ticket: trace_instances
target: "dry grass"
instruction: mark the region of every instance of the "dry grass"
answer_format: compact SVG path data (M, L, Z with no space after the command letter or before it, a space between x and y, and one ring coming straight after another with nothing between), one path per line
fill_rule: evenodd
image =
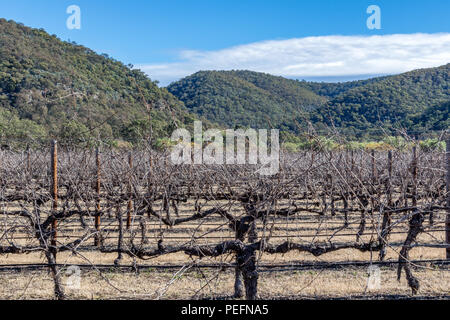
M186 299L217 298L230 296L233 292L234 274L231 269L220 271L209 269L200 271L194 268L180 276L174 277L175 271L160 271L153 269L142 271L137 275L131 272L100 272L92 271L82 272L80 291L67 288L68 298L75 299ZM379 295L399 295L408 296L411 292L403 276L399 283L396 278L396 268L381 267L381 289L371 292L366 292L368 276L366 267L329 270L284 271L278 272L261 272L259 280L259 293L261 298L273 299L302 298L327 298L363 296L369 298ZM0 278L0 299L52 299L53 281L45 271L2 274ZM299 263L307 261L367 261L371 259L370 253L364 253L350 249L331 253L318 258L306 253L290 252L284 255L261 255L260 264L273 263ZM429 265L417 268L413 272L422 285L418 295L429 296L450 296L450 273L448 269L439 269ZM117 255L109 254L86 253L85 258L71 256L67 253L60 253L57 262L69 265L78 263L85 264L89 260L99 264L111 264ZM144 263L138 261L139 265L151 264L155 265L186 264L190 261L183 253L177 253L156 258ZM414 248L411 252L411 259L445 259L444 249ZM15 255L0 258L0 264L11 263L45 263L45 259L37 254ZM229 255L217 260L207 259L200 263L225 262L233 262L233 256ZM391 248L388 253L388 260L395 260L398 256ZM131 258L125 258L123 264L131 264ZM67 276L63 270L65 284ZM376 254L372 258L376 261Z
M169 299L214 298L228 297L233 293L234 273L230 269L221 272L211 269L199 271L195 269L174 278L174 272L153 270L142 272L138 275L132 273L110 272L99 273L93 270L82 273L81 290L66 288L69 299ZM261 298L325 298L365 296L369 298L379 295L395 295L408 296L411 292L404 277L398 283L395 268L381 268L381 288L373 292L366 291L368 277L366 268L344 268L346 269L272 272L261 272L258 284ZM188 241L194 236L199 237L198 244L208 243L213 244L229 239L234 239L234 233L227 226L227 222L215 217L205 221L185 224L173 227L160 226L156 219L147 222L149 246L155 246L161 235L161 230L165 230L166 245ZM341 217L328 217L324 222L318 217L307 222L278 219L274 225L269 224L269 228L274 227L270 242L275 243L290 240L305 243L326 241L335 232L335 228L344 225ZM0 299L53 299L53 281L46 271L0 274ZM263 254L259 260L259 264L286 263L356 261L377 261L379 252L372 253L348 249L329 253L320 257L315 257L307 253L292 251L283 255ZM414 274L421 282L420 296L450 296L450 271L426 266L413 270ZM118 255L79 251L77 256L67 252L58 253L57 262L64 265L81 264L112 264ZM182 253L164 255L145 261L137 260L138 265L183 265L192 263L191 259ZM26 255L0 255L0 265L48 263L41 254L33 253ZM417 247L411 250L410 259L417 260L445 259L445 249ZM59 242L66 243L81 235L79 221L63 222L59 225ZM333 242L354 242L359 223L360 215L355 215L348 218L356 223L334 235ZM444 231L422 233L417 240L421 243L444 242ZM377 233L369 235L380 228L380 220L368 219L366 233L361 239L365 242L377 239ZM112 237L104 243L109 246L117 246L117 221L106 223L106 218L101 227L114 231L104 235ZM214 263L235 263L235 255L224 255L214 259L209 258L199 261L203 264ZM386 260L397 261L401 247L396 246L388 248ZM25 224L24 218L2 217L1 221L3 225ZM193 202L188 202L181 207L180 215L191 215ZM390 243L403 243L407 234L393 234L390 239ZM14 241L21 245L36 245L36 239ZM237 216L242 214L242 207L235 205L232 212ZM130 257L125 256L121 264L128 265L134 263ZM444 214L436 215L436 221L442 227ZM407 220L396 231L407 232ZM138 225L136 221L134 225L137 231L136 243L140 243ZM7 245L10 239L2 238L0 245ZM27 235L19 231L14 233L15 237ZM225 203L204 206L203 210ZM185 238L171 241L173 236ZM92 245L93 238L83 245ZM343 234L352 234L352 236L340 236ZM64 280L68 279L63 270ZM88 221L92 228L94 222ZM267 229L265 236L271 232Z
M78 290L67 288L68 297L72 299L182 299L220 298L227 297L233 292L233 275L232 271L220 272L214 271L190 272L178 277L168 286L174 275L173 273L153 271L142 272L138 275L130 273L105 273L101 275L93 271L82 273L81 282L81 288ZM366 291L367 275L365 268L351 268L343 270L294 271L271 273L261 272L259 282L259 294L261 298L275 299L304 298L326 298L363 296L370 298L379 295L395 295L408 296L411 292L405 280L397 282L395 270L388 268L381 268L381 288L373 291ZM4 274L0 279L0 299L52 299L53 282L45 272L28 272L21 274ZM450 297L450 273L444 270L424 268L415 270L415 274L421 283L420 296L445 296Z

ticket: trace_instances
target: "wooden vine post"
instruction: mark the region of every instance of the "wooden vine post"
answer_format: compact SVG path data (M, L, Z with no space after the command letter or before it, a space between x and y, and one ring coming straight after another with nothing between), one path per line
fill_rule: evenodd
M129 194L129 199L127 209L127 218L126 229L129 230L131 226L131 217L133 208L132 197L131 175L131 171L133 167L132 157L132 153L130 152L128 156L128 161L130 173L129 171L129 184L128 188Z
M375 186L377 179L376 164L375 151L373 148L371 151L371 175L373 188L375 189Z
M31 146L27 145L26 152L26 170L27 174L30 174L31 172L31 160L30 147Z
M386 248L390 232L391 224L391 213L388 211L392 209L392 189L391 185L392 181L392 152L390 149L388 152L388 178L386 182L385 190L386 188L387 206L387 212L383 212L383 217L381 233L380 241L381 249L379 253L380 261L383 261L386 255Z
M151 148L151 144L150 146L149 153L149 164L148 183L148 204L147 213L150 218L152 207L153 187L153 178L154 180L153 173L153 157Z
M95 224L95 228L97 233L94 240L94 245L97 246L101 246L102 244L102 237L100 233L101 219L100 195L101 189L101 165L99 148L97 146L96 151L96 203Z
M52 214L55 215L57 211L58 205L58 169L57 158L58 154L57 145L57 141L53 139L51 147L51 164L52 186L51 190L52 198ZM57 219L52 220L52 226L51 245L53 248L52 250L55 257L56 257L56 253L57 231Z
M446 141L446 165L447 169L446 182L446 192L447 190L446 199L447 212L446 221L446 241L447 245L450 245L450 136ZM446 247L446 256L447 260L450 260L450 247Z
M352 148L351 153L351 170L350 168L351 173L353 173L355 164L354 157L354 151Z
M392 209L392 189L391 185L392 179L392 150L389 150L388 153L388 172L387 191L387 202L389 210Z
M417 148L415 145L412 150L412 170L413 180L412 201L412 205L415 209L417 206L417 179L418 169L417 152Z
M150 148L149 157L149 165L148 182L148 186L149 198L150 198L152 193L153 179L153 158L152 153Z
M371 171L372 187L370 199L371 206L370 211L370 215L373 216L375 205L375 195L377 192L377 175L376 164L375 151L373 148L371 151Z

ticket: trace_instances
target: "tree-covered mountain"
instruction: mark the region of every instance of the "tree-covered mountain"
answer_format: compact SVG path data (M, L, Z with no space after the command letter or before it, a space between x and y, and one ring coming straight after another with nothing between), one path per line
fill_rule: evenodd
M362 139L378 137L403 129L415 134L433 130L442 130L448 128L448 104L444 103L450 100L449 81L450 64L436 68L423 69L392 76L379 77L367 80L338 83L321 83L292 80L266 74L248 71L205 71L196 73L170 85L167 89L182 101L189 110L228 127L238 126L251 127L275 127L297 134L310 123L320 131L332 127L337 128L349 137Z
M449 129L449 80L450 64L436 68L417 70L399 75L342 83L321 83L292 80L267 74L248 71L201 71L174 83L167 88L161 88L142 72L104 55L100 55L83 46L63 41L41 29L33 29L14 22L0 19L0 139L24 139L47 140L54 137L60 140L83 141L100 138L104 141L118 141L123 140L136 143L149 134L149 108L154 139L170 136L174 128L181 126L190 126L195 118L201 117L209 125L208 120L224 127L278 128L285 133L297 134L311 124L320 130L332 126L338 128L349 137L362 139L376 137L399 128L406 129L413 133L419 133Z
M438 131L450 129L450 100L446 102L438 105L436 105L426 109L421 113L415 116L411 117L411 121L413 122L411 131L416 132Z
M382 80L387 77L376 77L371 79L343 82L337 82L333 83L323 82L311 82L303 80L298 83L302 86L307 88L317 94L321 96L327 97L329 99L335 98L337 96L351 89L364 86L371 83L375 83Z
M152 106L151 117L155 137L169 136L175 126L190 123L194 119L179 101L164 88L160 88L143 73L104 55L99 55L87 48L74 43L64 42L40 29L33 29L14 22L0 19L0 138L22 138L45 139L52 136L60 139L85 140L93 137L105 140L122 139L134 142L149 132L147 103Z
M428 130L445 129L445 118L439 119L439 115L448 114L448 104L444 103L450 100L450 63L441 67L416 70L398 75L381 78L374 82L370 82L364 85L355 87L343 92L330 100L328 104L321 106L312 113L311 121L319 126L327 125L342 128L346 135L354 137L366 137L383 135L386 131L393 131L397 129L405 129L414 134L420 134ZM434 113L438 108L442 108L442 113Z
M230 128L237 126L259 128L268 128L272 127L293 132L297 131L297 123L303 123L310 111L325 103L327 99L316 94L307 88L298 85L296 81L261 73L245 71L201 71L172 84L167 88L170 92L181 100L189 110L212 121Z

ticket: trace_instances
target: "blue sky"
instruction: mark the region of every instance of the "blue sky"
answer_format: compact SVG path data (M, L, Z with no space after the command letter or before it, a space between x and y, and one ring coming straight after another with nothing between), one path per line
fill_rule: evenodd
M247 69L272 73L294 78L317 79L329 79L360 78L375 74L397 73L420 67L434 66L450 62L450 18L450 0L382 0L316 0L312 1L294 0L274 0L268 1L236 0L131 0L127 1L85 0L0 0L0 17L21 22L28 26L42 28L64 40L76 41L100 53L105 53L127 64L132 63L147 72L152 79L160 80L163 85L200 69ZM66 8L70 5L78 5L81 9L81 30L68 30L66 26L67 15ZM365 12L369 5L378 5L381 10L381 30L369 30L365 24L369 15Z

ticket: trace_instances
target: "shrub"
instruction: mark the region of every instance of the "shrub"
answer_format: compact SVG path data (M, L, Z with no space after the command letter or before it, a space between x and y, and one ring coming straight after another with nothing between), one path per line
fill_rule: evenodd
M419 145L422 150L426 152L435 151L433 150L441 151L445 151L446 149L446 143L443 141L439 141L441 140L435 138L433 139L429 139L422 141L419 142Z

